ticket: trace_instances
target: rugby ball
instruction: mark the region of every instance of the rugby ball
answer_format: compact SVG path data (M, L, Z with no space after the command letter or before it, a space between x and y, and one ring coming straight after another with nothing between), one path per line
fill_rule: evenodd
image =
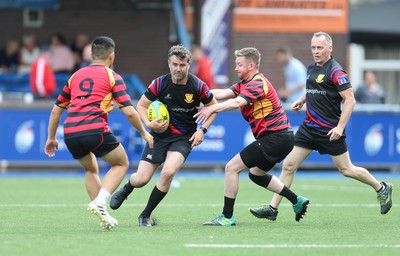
M157 100L151 103L148 108L147 114L149 121L152 121L156 119L160 118L162 119L158 122L162 123L165 121L167 121L167 130L170 120L170 118L168 110L166 106L161 102ZM162 131L159 133L165 132L165 131L166 130Z

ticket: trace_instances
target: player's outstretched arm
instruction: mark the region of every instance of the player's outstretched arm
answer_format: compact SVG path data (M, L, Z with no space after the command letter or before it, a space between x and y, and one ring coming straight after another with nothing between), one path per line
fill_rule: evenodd
M205 123L211 115L211 114L221 112L232 110L236 109L240 107L248 104L246 100L243 97L239 96L238 97L216 104L205 106L197 113L192 117L196 118L196 123L201 124Z
M213 89L211 91L215 99L218 100L226 99L235 98L236 96L232 90L230 89Z
M48 136L46 141L45 148L44 150L46 155L50 157L54 157L55 155L55 151L58 147L58 142L56 138L57 127L58 127L60 120L61 115L64 110L64 108L62 108L56 105L54 105L49 118L48 131Z
M150 148L154 147L153 146L153 138L150 134L144 127L141 121L140 117L138 113L134 108L133 106L122 107L121 109L130 123L141 135L144 140L148 143Z

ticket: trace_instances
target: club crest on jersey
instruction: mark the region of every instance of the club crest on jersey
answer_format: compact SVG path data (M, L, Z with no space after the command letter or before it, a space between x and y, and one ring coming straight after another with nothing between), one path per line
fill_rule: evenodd
M325 74L319 74L316 80L317 83L322 83L323 81L323 77L324 79Z
M193 98L193 94L185 94L185 100L183 100L187 103L192 103L194 101Z

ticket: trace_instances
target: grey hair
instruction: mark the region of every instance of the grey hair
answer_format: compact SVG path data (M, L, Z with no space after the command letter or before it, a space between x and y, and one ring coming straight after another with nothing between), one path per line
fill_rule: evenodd
M325 42L327 46L331 46L333 45L333 41L331 37L328 33L324 32L318 32L314 33L313 37L317 37L324 36L325 38Z

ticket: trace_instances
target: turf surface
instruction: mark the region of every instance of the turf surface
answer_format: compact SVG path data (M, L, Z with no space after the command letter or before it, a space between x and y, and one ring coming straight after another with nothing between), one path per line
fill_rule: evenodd
M143 209L151 190L155 184L157 177L144 188L136 189L119 210L115 211L109 210L110 214L119 220L120 225L110 231L101 230L97 219L85 210L89 201L85 190L83 176L8 176L0 175L0 255L176 255L276 255L400 255L399 207L400 197L395 189L400 186L400 176L384 177L395 186L393 209L386 215L381 215L374 191L369 187L356 181L335 176L329 178L309 175L297 178L293 187L294 191L309 198L311 202L307 216L299 223L295 221L291 205L285 199L279 210L278 220L274 222L257 219L248 213L248 208L267 203L272 194L251 183L246 176L242 176L234 214L237 221L237 227L202 227L202 223L210 220L221 212L223 199L223 176L214 176L208 179L205 174L195 178L188 176L178 176L180 187L172 188L167 196L153 213L158 220L158 225L150 228L140 228L137 224L137 217Z

